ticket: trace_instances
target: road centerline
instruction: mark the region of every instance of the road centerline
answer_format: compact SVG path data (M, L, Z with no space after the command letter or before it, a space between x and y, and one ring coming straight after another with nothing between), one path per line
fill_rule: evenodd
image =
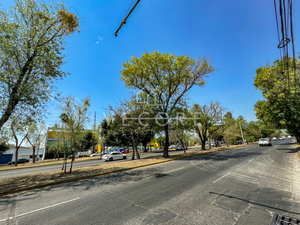
M176 171L183 169L184 167L176 169L166 172L166 173L170 173Z
M230 174L230 172L229 172L226 174L214 181L212 182L214 183L218 182L220 180Z
M24 213L20 214L14 217L16 218L20 217L33 213L44 210L45 209L51 208L57 206L64 204L80 199L80 197L76 198L62 202L52 205L48 206L38 209Z

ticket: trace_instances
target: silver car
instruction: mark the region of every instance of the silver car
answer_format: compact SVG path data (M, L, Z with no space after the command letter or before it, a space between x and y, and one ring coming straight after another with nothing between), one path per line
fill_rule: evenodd
M268 138L260 138L259 141L259 146L272 146L272 144Z
M108 153L104 155L103 155L102 159L106 161L111 161L121 159L125 159L127 158L126 154L123 154L119 152L110 152L112 153Z

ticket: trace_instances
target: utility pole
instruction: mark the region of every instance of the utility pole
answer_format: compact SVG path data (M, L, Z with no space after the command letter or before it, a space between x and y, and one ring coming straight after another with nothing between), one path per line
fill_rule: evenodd
M241 123L239 121L239 124L240 128L243 141L243 145L245 143L244 138L243 132L241 127Z
M115 37L117 37L119 30L123 27L121 26L125 25L128 18L134 10L138 4L139 4L140 0L137 0L137 1L133 7L127 15L128 10L127 13L126 11L127 17L125 14L125 17L119 26L120 27L116 30L115 34ZM129 7L130 9L131 4Z

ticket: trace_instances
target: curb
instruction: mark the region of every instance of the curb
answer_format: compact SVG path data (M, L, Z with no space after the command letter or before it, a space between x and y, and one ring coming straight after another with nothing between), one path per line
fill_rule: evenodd
M41 188L55 186L57 185L69 183L83 180L101 176L111 174L122 172L126 171L145 167L160 164L177 160L180 160L188 158L197 157L201 155L204 155L218 152L223 151L235 149L236 148L233 148L229 149L222 149L211 152L200 153L200 154L192 156L183 156L178 158L166 160L166 161L157 162L133 167L121 169L113 171L105 172L86 176L74 178L67 180L59 181L47 184L42 184L30 187L27 187L23 188L13 191L8 191L0 193L0 197L3 197L10 194L16 194L21 192L28 191Z

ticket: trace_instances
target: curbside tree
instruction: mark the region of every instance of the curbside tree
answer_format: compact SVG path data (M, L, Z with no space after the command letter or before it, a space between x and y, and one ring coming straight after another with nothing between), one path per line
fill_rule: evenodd
M170 119L168 113L172 112L176 106L185 105L188 93L193 86L202 86L206 83L205 78L216 69L211 64L211 60L209 57L205 57L194 59L187 55L177 56L174 54L165 54L155 51L152 53L145 52L140 58L134 55L131 59L124 63L121 72L121 79L124 83L126 87L143 91L146 96L147 94L147 102L156 112L163 122L161 122L165 135L165 148L163 153L163 157L169 157L168 151L169 141L169 125Z
M64 50L65 38L69 36L74 32L78 32L79 21L76 15L70 13L63 3L47 3L31 0L14 0L15 4L7 11L0 9L0 129L16 110L21 110L25 108L35 114L37 108L41 108L45 110L46 103L50 100L52 93L54 81L65 77L66 73L61 70L61 66L64 64L62 51Z

